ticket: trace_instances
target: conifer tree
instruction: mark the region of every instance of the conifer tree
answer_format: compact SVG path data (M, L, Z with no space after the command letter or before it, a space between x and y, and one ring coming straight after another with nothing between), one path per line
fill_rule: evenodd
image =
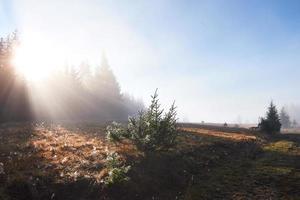
M271 101L270 105L266 114L266 116L265 118L261 118L261 120L259 124L259 127L261 131L267 133L272 134L279 133L281 128L281 124L278 113L277 109L273 102Z
M108 63L106 56L103 53L102 58L102 62L95 75L96 83L97 84L96 87L101 90L99 91L101 96L105 96L105 98L120 99L121 97L121 93L119 83L118 83L116 78Z

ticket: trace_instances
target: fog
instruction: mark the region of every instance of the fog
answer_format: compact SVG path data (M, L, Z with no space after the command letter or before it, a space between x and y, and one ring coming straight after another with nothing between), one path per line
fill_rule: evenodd
M142 101L138 101L126 93L122 93L118 82L106 59L105 55L103 55L101 64L93 68L96 70L91 70L91 65L87 63L82 63L78 66L72 65L65 65L55 70L47 72L46 76L41 79L34 79L35 75L40 78L40 73L35 71L26 70L24 74L12 60L14 60L18 47L23 44L19 42L18 35L15 31L5 39L1 38L0 43L0 121L17 121L21 120L52 121L62 120L83 121L99 121L103 122L112 121L123 121L127 120L128 116L133 116L144 107Z
M65 64L78 66L83 62L88 62L91 66L93 71L101 62L101 53L105 52L111 67L120 85L121 92L141 99L146 105L154 90L158 87L162 104L168 106L175 100L180 120L193 122L206 121L204 122L235 123L240 120L244 123L256 123L260 117L264 115L267 106L272 99L278 107L291 104L296 104L299 98L295 85L299 84L298 77L299 73L298 42L295 32L281 31L291 29L296 26L282 25L278 19L286 20L272 12L258 12L256 16L246 11L244 7L240 8L241 13L229 12L236 7L231 3L217 5L213 2L200 2L191 4L193 11L186 9L180 2L164 1L155 1L151 3L144 1L125 4L115 1L84 1L78 0L72 1L68 0L64 1L54 0L50 1L16 0L11 5L7 20L11 20L10 24L14 24L21 34L20 38L26 47L29 57L37 55L40 59L46 61L44 65L56 68L62 68ZM11 25L5 32L13 31Z

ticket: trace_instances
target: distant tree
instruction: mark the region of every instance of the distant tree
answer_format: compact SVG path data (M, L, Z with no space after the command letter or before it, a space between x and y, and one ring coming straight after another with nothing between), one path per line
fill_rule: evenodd
M96 100L94 104L98 106L99 114L103 117L105 121L116 120L118 121L127 119L129 114L125 105L125 102L121 93L120 86L110 66L109 65L105 55L103 53L101 65L96 69L91 86L91 91L96 98L93 100Z
M290 116L288 114L285 108L283 106L280 113L280 121L282 125L283 128L290 128L291 126Z
M271 102L269 107L265 118L261 118L261 120L259 124L259 129L263 132L271 134L278 133L279 133L281 128L281 124L277 109L275 105Z
M84 89L82 86L81 78L79 74L79 72L75 66L70 66L69 71L65 76L64 82L66 83L64 92L65 90L66 99L64 102L66 105L63 107L68 108L68 114L70 119L80 119L83 117L82 115L84 111L83 110L85 106L83 104L84 100L82 99L86 96L84 96Z
M225 122L223 126L226 127L228 127L228 124Z
M113 72L108 63L106 56L103 54L102 58L102 62L100 66L97 70L95 74L95 82L94 88L95 86L97 91L98 90L99 95L107 98L120 99L121 97L121 93L120 86Z
M90 64L89 66L88 62L82 62L79 66L78 74L80 78L82 84L87 90L90 86L91 82L90 82L92 78L92 74Z
M296 120L294 119L292 123L292 127L295 128L299 125L298 124Z

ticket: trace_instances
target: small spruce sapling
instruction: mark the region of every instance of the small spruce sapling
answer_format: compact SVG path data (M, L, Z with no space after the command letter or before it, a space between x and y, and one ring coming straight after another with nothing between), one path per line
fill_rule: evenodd
M119 142L119 138L125 137L131 140L136 146L140 150L146 152L158 150L164 150L169 148L175 145L178 134L177 127L177 114L174 102L168 112L164 113L164 110L160 108L157 89L152 97L151 104L146 111L140 111L136 117L130 117L129 120L128 125L126 129L122 129L121 126L117 126L115 125L108 127L107 136L110 138L114 137L118 139L114 140ZM122 137L115 137L115 135L122 135Z
M106 167L108 171L108 175L104 180L104 184L108 186L124 182L129 181L130 178L127 175L128 171L132 168L131 167L130 165L126 166L124 164L122 161L120 156L115 152L111 152L113 153L108 153L106 160Z

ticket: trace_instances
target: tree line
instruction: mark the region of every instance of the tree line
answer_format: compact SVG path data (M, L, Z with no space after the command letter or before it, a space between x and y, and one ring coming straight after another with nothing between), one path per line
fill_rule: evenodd
M78 66L70 66L66 65L49 76L43 83L35 84L31 84L23 77L17 73L11 61L13 57L15 48L19 45L18 34L15 32L5 38L0 40L0 121L39 120L86 120L105 121L116 120L120 121L125 120L139 110L143 108L143 103L135 99L128 94L122 93L118 82L104 55L101 64L92 72L91 67L88 63L83 63Z
M45 87L43 90L47 98L54 100L48 103L48 107L43 104L35 105L35 113L38 119L43 119L48 117L49 113L56 119L84 120L103 121L110 121L114 120L119 121L127 120L128 116L133 115L139 110L143 108L143 102L135 99L126 93L122 93L118 82L105 57L103 56L101 65L96 67L95 72L92 72L91 67L88 63L83 63L78 66L66 66L61 70L53 74L50 78L45 81ZM38 98L35 102L39 103L44 99ZM39 93L38 89L35 93Z

